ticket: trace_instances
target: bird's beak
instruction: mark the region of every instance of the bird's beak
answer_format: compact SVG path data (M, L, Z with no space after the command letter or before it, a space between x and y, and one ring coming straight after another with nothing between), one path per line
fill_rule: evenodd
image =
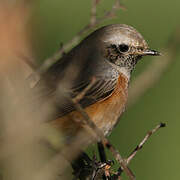
M161 54L161 53L155 50L148 49L144 50L141 54L143 56L149 56L147 55L152 56L160 56Z

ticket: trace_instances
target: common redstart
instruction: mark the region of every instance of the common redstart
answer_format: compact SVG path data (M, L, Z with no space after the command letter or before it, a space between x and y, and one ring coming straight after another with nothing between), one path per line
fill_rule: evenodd
M68 100L67 96L71 98L75 97L80 93L92 82L93 77L96 81L91 88L87 91L79 102L79 103L84 109L95 124L104 134L106 136L110 134L113 128L117 123L125 108L128 96L128 87L132 71L133 71L138 61L144 56L157 56L161 53L150 49L141 34L132 27L124 24L114 24L105 26L97 30L84 39L80 44L73 48L70 52L66 54L46 71L43 76L46 81L48 89L45 93L46 96L54 100L57 107L56 118L52 120L52 124L59 128L68 141L81 137L83 144L89 144L95 136L93 132L83 120L81 113L77 112L72 102ZM37 85L40 84L41 80Z

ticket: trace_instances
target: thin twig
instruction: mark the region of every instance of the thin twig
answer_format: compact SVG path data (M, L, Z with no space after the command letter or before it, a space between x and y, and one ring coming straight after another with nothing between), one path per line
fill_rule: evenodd
M92 4L91 13L90 23L92 27L96 22L97 16L96 12L97 14L97 2L98 4L97 0L92 0Z
M96 134L98 138L100 138L104 146L108 148L114 157L119 163L126 174L130 179L131 180L135 180L135 177L130 169L126 166L126 162L124 160L121 156L119 152L116 149L104 135L102 132L94 123L86 112L77 101L76 98L74 99L72 99L72 101L74 105L74 106L78 112L80 112L84 119L84 120L91 129L93 129L93 130Z
M132 152L126 160L127 166L130 162L135 156L140 149L142 149L143 146L151 136L152 135L156 132L161 128L166 126L166 124L165 123L162 123L158 124L155 128L148 132L144 138L139 144Z
M159 124L154 128L146 134L146 135L143 139L136 147L128 157L125 161L126 161L126 166L127 164L128 166L131 161L136 155L138 151L142 149L143 145L147 142L149 138L161 128L166 126L166 125L165 123L161 123ZM123 171L123 169L121 168L119 168L118 173L114 176L120 177Z
M45 60L44 62L37 71L37 73L41 73L40 74L44 72L53 64L62 57L63 52L68 50L72 48L72 47L78 43L82 36L83 35L87 33L87 32L95 27L99 24L103 22L108 19L110 19L114 17L116 12L121 8L123 9L124 7L120 4L120 0L116 0L111 10L107 11L101 18L95 18L96 12L96 7L99 1L95 0L97 1L94 0L93 6L92 7L91 16L94 16L90 18L90 21L88 25L87 25L73 37L70 41L65 44L64 44L63 48L62 48L51 57Z
M81 92L73 99L74 103L78 103L85 95L90 88L95 84L96 80L96 79L94 76L91 81L87 87Z

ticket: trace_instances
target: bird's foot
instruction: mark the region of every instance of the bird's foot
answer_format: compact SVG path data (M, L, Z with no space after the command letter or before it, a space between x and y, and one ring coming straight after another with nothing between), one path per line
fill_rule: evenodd
M96 156L94 155L92 159L90 159L88 155L84 153L82 153L79 157L72 165L74 172L73 173L76 178L82 180L80 179L87 180L85 179L92 180L100 179L100 177L103 177L103 179L107 180L111 179L110 167L111 168L113 164L113 161L111 160L104 162L98 161Z

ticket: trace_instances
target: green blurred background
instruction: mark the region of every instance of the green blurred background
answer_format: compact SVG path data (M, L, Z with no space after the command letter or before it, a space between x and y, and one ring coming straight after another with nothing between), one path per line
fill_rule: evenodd
M169 180L171 179L176 180L180 179L179 162L180 144L179 140L180 136L180 100L180 83L179 79L180 75L180 52L179 55L167 72L165 72L160 81L152 88L148 90L136 104L131 107L125 112L118 125L114 130L110 137L111 142L119 149L121 153L125 158L140 141L148 131L160 122L167 122L167 128L161 130L152 137L137 155L130 165L138 180L147 180L158 179ZM60 48L60 43L65 43L69 40L86 25L89 21L91 4L91 0L51 0L35 0L33 8L32 27L33 44L33 48L36 53L37 59L43 60L51 55ZM180 14L180 0L169 1L165 0L154 0L148 1L140 0L136 1L124 0L123 2L127 9L126 11L119 10L116 19L104 21L106 22L100 25L115 23L125 23L133 26L141 32L152 48L160 50L165 47L170 36L179 24ZM101 16L105 10L110 9L114 1L103 0L98 8L98 15ZM151 62L151 58L145 58L137 66L134 77L138 74Z

